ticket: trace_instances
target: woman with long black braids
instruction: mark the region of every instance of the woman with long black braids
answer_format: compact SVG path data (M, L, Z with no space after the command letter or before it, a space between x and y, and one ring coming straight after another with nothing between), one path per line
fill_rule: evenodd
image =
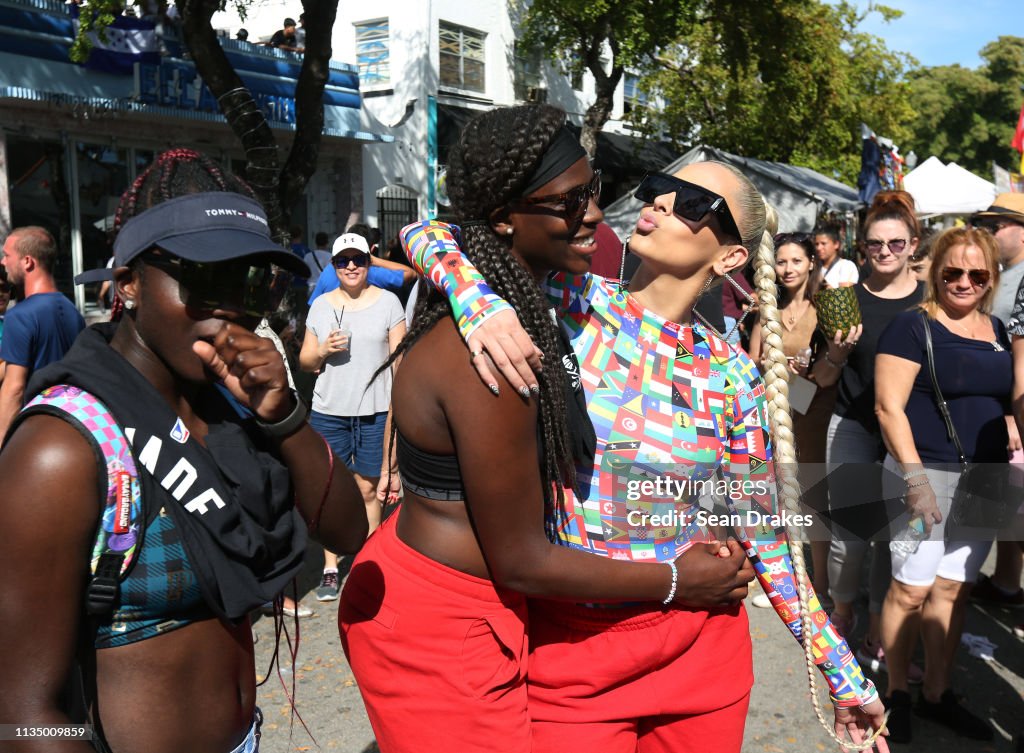
M259 729L250 611L279 594L301 568L308 530L334 550L356 552L367 533L365 505L349 473L305 420L306 409L288 387L284 362L272 343L252 330L271 310L275 264L303 275L304 264L271 240L265 214L247 186L195 151L175 150L161 154L124 195L116 216L114 287L124 309L119 321L85 329L65 358L34 375L26 394L33 396L7 436L0 459L5 488L0 517L5 539L0 555L0 719L32 728L70 723L60 696L77 661L97 749L123 753L252 753L258 749ZM89 750L88 743L59 742L61 750ZM44 750L39 739L16 749Z
M665 565L600 559L553 543L545 533L544 516L575 484L574 467L594 455L594 434L586 415L582 391L555 359L539 378L535 393L518 394L502 381L490 388L478 380L447 301L435 293L418 309L411 330L396 352L403 357L391 392L396 446L405 495L401 508L371 536L353 566L342 595L339 618L342 640L383 753L492 750L526 753L533 748L525 681L527 673L526 595L587 602L606 600L691 605L701 610L739 601L753 572L735 541L723 554L718 544L695 545L679 559L695 577L684 584ZM549 106L525 106L483 113L467 125L449 160L448 183L454 211L466 219L464 245L491 288L517 308L527 330L548 353L570 355L537 282L551 271L578 273L588 270L595 228L603 216L596 203L600 182L564 124L565 113Z

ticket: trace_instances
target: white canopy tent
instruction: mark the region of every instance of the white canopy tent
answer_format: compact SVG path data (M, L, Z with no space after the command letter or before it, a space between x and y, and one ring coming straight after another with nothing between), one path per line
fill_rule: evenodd
M840 212L854 211L860 206L857 190L808 168L738 156L712 147L701 145L693 148L661 170L670 174L693 162L713 160L725 162L738 168L753 182L765 197L779 212L779 232L810 231L814 228L818 214L825 210ZM621 238L629 238L634 227L643 203L634 198L631 191L604 209L605 220Z
M904 177L904 187L914 198L918 214L925 216L956 214L970 214L985 209L991 205L997 192L994 184L973 174L955 163L943 164L936 156L932 156Z

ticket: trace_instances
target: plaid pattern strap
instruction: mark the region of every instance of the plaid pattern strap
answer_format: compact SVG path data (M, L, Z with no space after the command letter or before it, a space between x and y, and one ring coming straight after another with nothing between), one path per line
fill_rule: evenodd
M44 390L29 401L22 412L61 412L65 418L79 425L94 441L99 448L107 469L107 494L91 557L91 572L96 575L103 555L109 553L123 556L118 575L123 576L134 560L145 522L142 518L140 488L137 468L126 438L108 408L91 393L71 385L55 385Z

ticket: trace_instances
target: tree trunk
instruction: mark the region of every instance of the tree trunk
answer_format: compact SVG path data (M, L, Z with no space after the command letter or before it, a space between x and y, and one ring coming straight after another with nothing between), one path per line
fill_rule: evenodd
M203 81L217 100L222 113L244 149L247 161L246 178L266 210L272 233L284 246L288 240L288 218L283 211L278 188L281 173L276 140L266 118L237 74L220 45L211 23L213 13L219 9L218 0L186 0L180 7L185 43Z
M285 246L289 242L288 226L292 208L302 196L311 176L315 173L324 124L323 93L328 79L331 54L331 32L336 19L338 0L306 0L303 4L306 26L305 55L295 91L296 130L286 163L282 169L277 141L263 113L228 60L216 37L210 20L220 4L218 0L185 0L181 9L185 42L201 77L217 100L222 113L243 147L247 159L246 178L265 207L273 235Z
M65 170L65 150L63 144L58 143L45 145L44 150L49 167L50 175L49 184L51 197L57 207L58 225L58 248L68 255L59 257L60 267L67 261L68 280L72 277L71 266L71 232L72 220L71 216L72 208Z
M338 0L305 0L303 4L306 33L304 60L295 92L296 132L286 164L279 181L279 197L282 206L288 214L302 196L310 178L316 170L324 124L323 95L329 75L329 63L332 55L331 36L337 13Z
M613 104L612 95L599 93L593 104L586 110L581 131L581 144L586 151L589 158L593 159L596 154L597 146L597 137L604 124L608 121Z
M595 158L597 147L597 136L609 118L613 107L614 92L622 78L624 70L622 65L618 61L618 46L609 28L605 28L601 33L594 36L589 40L584 57L586 67L594 77L596 97L594 102L586 111L581 132L581 143L590 159ZM608 39L612 52L612 66L610 72L605 72L601 59L601 53L605 39Z

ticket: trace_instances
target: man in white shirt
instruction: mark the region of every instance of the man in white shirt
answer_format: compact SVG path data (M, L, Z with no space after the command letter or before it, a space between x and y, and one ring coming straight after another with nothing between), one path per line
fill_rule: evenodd
M821 264L823 285L832 288L853 286L858 282L859 274L856 264L852 261L840 257L841 240L838 227L831 225L822 225L815 230L814 241L816 252Z

